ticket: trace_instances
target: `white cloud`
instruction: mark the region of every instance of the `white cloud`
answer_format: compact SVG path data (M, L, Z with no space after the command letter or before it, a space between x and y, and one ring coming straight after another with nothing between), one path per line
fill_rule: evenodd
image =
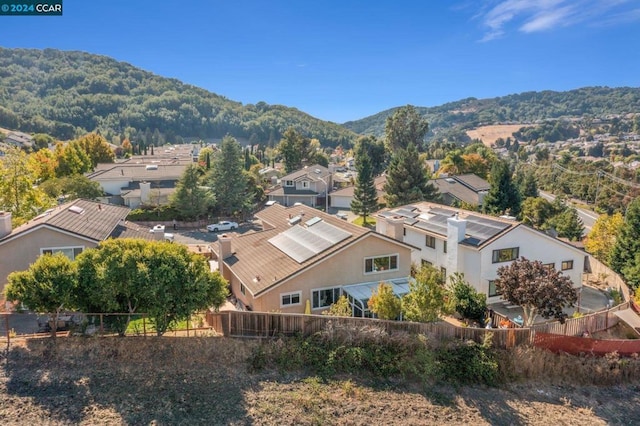
M559 27L565 27L578 24L589 25L621 25L640 20L640 0L486 0L478 5L472 20L479 20L485 31L481 41L488 41L502 37L515 30L525 33L531 33L552 30Z

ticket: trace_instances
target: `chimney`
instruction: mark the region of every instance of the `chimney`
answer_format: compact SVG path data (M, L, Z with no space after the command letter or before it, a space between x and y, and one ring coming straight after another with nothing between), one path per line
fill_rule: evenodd
M454 273L459 271L459 242L465 239L467 221L459 217L457 212L455 216L447 219L447 252L445 262L448 273Z
M0 211L0 238L3 238L12 233L12 216L11 212Z
M404 241L404 217L398 216L394 216L386 218L386 235L398 241Z
M219 248L218 255L218 265L220 273L225 279L230 280L230 273L227 273L226 269L224 266L224 259L232 255L232 250L231 237L226 234L221 234L218 239Z
M149 182L140 182L139 187L140 185L140 194L141 204L149 204L150 202L150 191L151 183Z

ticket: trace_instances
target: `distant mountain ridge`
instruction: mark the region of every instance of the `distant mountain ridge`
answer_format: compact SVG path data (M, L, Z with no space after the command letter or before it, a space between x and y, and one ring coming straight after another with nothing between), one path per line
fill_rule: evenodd
M82 132L98 130L104 135L132 134L132 139L157 131L170 143L178 137L220 138L228 134L257 143L277 143L286 129L292 126L306 136L319 139L324 146L350 145L357 135L337 124L317 119L296 109L262 102L244 105L200 88L169 78L162 77L108 57L75 51L0 48L0 126L30 132L45 132L62 139L69 139Z
M632 113L640 113L640 88L626 87L613 88L605 87L585 87L578 89L561 92L552 91L528 92L487 99L468 98L434 107L416 107L417 111L426 118L430 125L430 134L437 133L454 129L465 130L488 124L507 123L533 123L540 120L564 118L577 118L585 116L599 117ZM343 126L359 134L383 135L386 118L394 113L397 108L392 108L362 119L344 123Z

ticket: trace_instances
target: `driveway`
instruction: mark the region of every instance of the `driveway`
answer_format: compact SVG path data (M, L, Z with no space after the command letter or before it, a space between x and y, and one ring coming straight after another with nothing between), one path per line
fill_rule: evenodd
M212 232L208 232L205 227L196 229L191 228L189 229L180 229L179 226L177 230L172 229L167 231L174 234L174 241L182 244L189 245L208 244L218 241L218 236L225 233L225 231ZM233 232L242 234L260 229L257 223L251 221L247 222L239 223L239 228L233 231L226 231L226 232Z

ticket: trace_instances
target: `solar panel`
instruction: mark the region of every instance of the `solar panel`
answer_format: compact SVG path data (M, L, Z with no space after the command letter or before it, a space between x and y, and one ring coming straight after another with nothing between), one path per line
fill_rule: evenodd
M403 208L396 210L395 213L402 216L410 218L414 218L418 216L419 214L419 212L418 212Z
M301 263L351 236L352 234L326 222L313 219L306 222L312 225L304 226L300 225L294 226L268 240L273 245L295 261Z

